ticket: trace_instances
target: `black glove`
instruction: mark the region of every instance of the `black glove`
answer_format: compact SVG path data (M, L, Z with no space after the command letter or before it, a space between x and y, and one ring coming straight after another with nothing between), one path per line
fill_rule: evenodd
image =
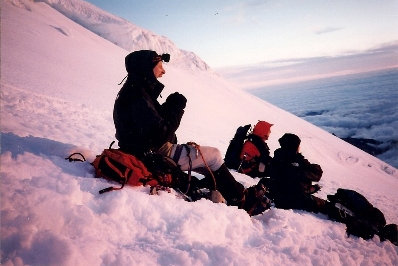
M181 94L177 92L174 93L169 95L167 98L165 103L168 107L169 108L174 108L178 109L183 110L186 106L187 99Z

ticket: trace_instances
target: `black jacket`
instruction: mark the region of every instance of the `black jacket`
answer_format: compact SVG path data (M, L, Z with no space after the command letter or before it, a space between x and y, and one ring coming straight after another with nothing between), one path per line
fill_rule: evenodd
M133 63L129 62L130 65L134 63L133 70L129 69L128 79L121 89L114 104L113 117L116 130L116 137L119 142L119 147L123 150L132 154L140 155L151 150L155 151L168 141L176 144L176 137L175 132L179 126L184 110L186 100L183 96L179 94L185 101L183 104L176 104L169 96L164 104L160 105L157 99L165 86L153 76L152 66L144 69L137 67L144 64L143 60L147 60L148 54L138 54Z
M271 167L271 180L274 194L286 196L290 197L294 197L295 195L304 194L309 185L314 181L315 182L319 181L323 172L319 165L310 163L301 153L292 153L281 148L279 148L274 152L274 156Z

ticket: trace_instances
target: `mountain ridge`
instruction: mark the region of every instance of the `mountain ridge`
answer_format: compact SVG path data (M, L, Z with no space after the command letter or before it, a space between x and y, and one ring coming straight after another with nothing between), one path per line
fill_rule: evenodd
M38 0L38 2L42 2L47 4L56 10L77 23L96 34L122 48L129 52L143 49L154 50L160 53L169 53L173 57L170 63L183 68L193 70L210 71L210 67L200 58L195 53L180 49L170 40L166 37L157 35L150 31L142 28L124 19L109 13L97 7L90 3L80 0ZM108 27L113 24L118 26L116 27ZM117 32L114 31L117 28Z

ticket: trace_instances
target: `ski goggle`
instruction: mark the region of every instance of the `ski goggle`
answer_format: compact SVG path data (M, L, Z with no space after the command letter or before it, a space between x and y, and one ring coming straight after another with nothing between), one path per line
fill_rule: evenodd
M164 53L164 54L156 56L155 58L154 56L153 62L157 62L161 61L168 62L170 61L170 54Z
M161 60L165 62L169 62L170 60L170 54L166 53L161 55Z

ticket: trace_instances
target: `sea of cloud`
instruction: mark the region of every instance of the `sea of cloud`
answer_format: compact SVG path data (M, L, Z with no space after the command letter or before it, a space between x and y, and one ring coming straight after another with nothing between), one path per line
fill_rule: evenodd
M344 76L330 78L293 84L282 85L252 90L250 92L257 96L270 102L342 138L352 137L357 138L373 139L383 143L384 147L388 148L387 152L379 155L380 158L394 166L398 167L398 149L397 145L398 139L398 110L397 106L398 102L398 69L388 70Z

